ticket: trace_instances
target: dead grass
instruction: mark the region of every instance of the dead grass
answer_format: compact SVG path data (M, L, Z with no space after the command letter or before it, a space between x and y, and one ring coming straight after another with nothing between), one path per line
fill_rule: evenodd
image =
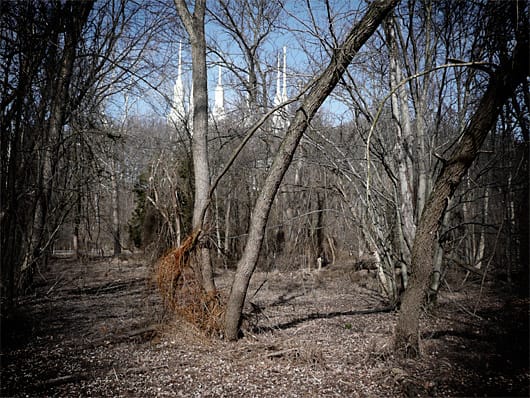
M192 325L208 335L221 334L222 330L221 320L225 310L225 298L221 291L207 292L203 289L200 277L201 273L195 260L195 253L200 231L196 231L185 240L181 246L170 251L159 260L156 265L156 280L165 305L178 317Z

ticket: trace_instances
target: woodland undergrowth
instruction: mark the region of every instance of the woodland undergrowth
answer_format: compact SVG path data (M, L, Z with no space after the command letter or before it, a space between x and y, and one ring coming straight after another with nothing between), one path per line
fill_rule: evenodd
M221 335L223 330L222 320L225 310L226 294L219 290L208 292L203 288L201 281L201 274L199 263L196 258L196 250L198 246L200 231L195 231L184 241L180 247L171 250L157 261L156 268L156 281L166 307L178 317L196 327L208 336Z

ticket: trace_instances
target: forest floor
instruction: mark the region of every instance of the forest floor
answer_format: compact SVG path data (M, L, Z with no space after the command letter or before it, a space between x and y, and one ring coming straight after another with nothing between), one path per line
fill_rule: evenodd
M486 285L481 291L479 282L469 283L457 292L446 285L440 294L438 306L422 316L422 357L418 360L399 360L392 353L392 337L398 313L387 308L371 276L364 271L355 272L349 267L335 265L321 271L257 272L254 276L248 294L244 337L236 343L206 338L185 323L175 321L164 311L152 279L152 269L143 260L133 257L121 260L103 259L81 262L58 260L36 277L37 286L33 292L21 298L18 313L2 323L1 397L90 397L297 397L528 396L530 379L529 362L529 299L510 297ZM234 271L220 270L217 278L219 287L227 289Z

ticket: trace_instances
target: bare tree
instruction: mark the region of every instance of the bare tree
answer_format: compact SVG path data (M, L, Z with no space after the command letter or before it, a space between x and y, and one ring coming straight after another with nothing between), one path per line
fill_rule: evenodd
M209 46L217 55L221 61L235 76L239 87L244 87L245 94L243 103L249 113L249 117L256 121L256 112L262 113L269 107L268 72L268 65L264 62L265 46L268 42L281 12L281 5L276 1L253 0L249 1L238 0L234 1L227 1L223 0L212 6L210 13L214 21L227 32L237 45L242 55L243 60L240 64L234 60L222 49L222 45L213 38Z
M505 56L496 70L490 73L489 84L474 113L470 119L452 156L446 161L435 183L427 201L417 228L412 251L411 276L409 288L405 291L396 330L395 349L407 357L419 356L419 316L432 270L436 244L441 222L449 200L466 172L474 161L488 133L494 126L502 107L514 93L518 85L527 79L529 68L529 51L528 26L523 22L515 20L520 24L517 30L515 47L511 56Z
M113 148L112 131L104 131L102 117L105 100L126 87L129 74L134 74L141 80L143 72L139 64L150 36L147 32L155 34L160 27L158 21L151 17L149 7L144 5L132 6L121 0L109 0L101 2L84 1L48 2L40 1L2 3L2 96L1 105L2 147L1 200L4 211L1 219L2 259L2 295L8 301L24 287L23 279L30 281L32 272L38 264L45 264L55 241L69 223L73 224L73 232L79 239L82 221L91 210L99 225L101 208L99 183L104 178L99 158L105 158L105 148ZM134 25L134 18L143 12L143 24ZM68 218L74 208L73 219Z
M342 45L334 51L329 65L316 80L312 88L298 109L290 125L279 149L254 207L246 246L238 265L227 306L225 317L225 334L228 339L233 340L237 339L242 311L250 279L255 268L263 240L265 228L273 201L279 186L292 160L295 151L305 130L318 109L336 85L358 50L377 28L383 19L398 1L386 0L373 2L362 19L351 29Z
M2 40L10 41L3 49L12 49L5 52L4 80L1 115L2 132L2 204L6 206L1 219L2 231L2 304L8 307L21 284L23 270L30 280L36 261L45 255L57 231L56 224L50 222L54 209L53 197L58 163L61 155L63 128L79 98L78 92L73 95L71 90L76 61L83 30L94 2L71 2L51 4L28 2L23 4L10 4L2 18L6 25ZM25 223L24 232L16 231L21 222ZM36 92L40 92L40 101L32 102ZM64 212L58 219L64 218Z
M195 187L193 221L192 225L194 232L208 227L209 219L207 207L209 203L210 177L208 149L208 104L207 81L206 49L205 28L204 23L206 4L205 0L197 0L194 5L193 14L191 14L184 0L175 0L175 6L190 38L192 57L193 102L193 124L192 153L194 168ZM204 289L208 292L215 290L215 286L209 248L203 243L198 254Z

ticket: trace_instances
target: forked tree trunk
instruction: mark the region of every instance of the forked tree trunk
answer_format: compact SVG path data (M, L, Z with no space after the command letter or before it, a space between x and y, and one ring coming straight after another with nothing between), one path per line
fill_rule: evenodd
M399 82L403 80L403 76L399 60L394 28L395 23L392 17L384 24L390 53L389 66L390 88L397 91L391 97L392 114L395 124L397 136L395 150L399 193L396 197L396 205L400 218L399 226L400 230L399 237L401 249L401 253L404 258L405 265L410 262L410 249L415 232L413 189L414 173L411 150L414 140L410 118L407 98L408 96L404 86L399 86Z
M400 292L408 287L408 267L411 257L411 249L416 227L415 220L414 197L413 190L415 177L412 159L412 149L414 141L414 136L409 112L408 95L404 85L398 86L403 79L403 75L398 54L396 35L397 25L393 17L389 17L384 25L389 55L389 77L391 90L395 91L391 96L391 103L392 115L396 129L395 162L398 190L395 194L395 207L397 215L396 236L397 245L402 258L400 276L402 281ZM392 278L394 273L392 269Z
M411 275L408 288L403 295L401 310L397 324L395 339L395 350L405 357L415 357L419 355L419 317L433 266L433 260L441 222L449 200L466 172L476 157L481 146L488 133L494 126L502 106L514 93L517 86L527 78L529 67L528 35L526 31L518 41L512 57L501 64L497 70L492 73L488 87L465 130L454 154L444 165L434 185L433 189L425 206L417 229L412 252Z
M297 111L278 150L270 170L255 204L250 223L248 239L241 259L238 264L225 314L225 335L227 339L233 340L237 339L242 311L250 279L254 271L263 240L267 221L273 201L284 175L290 164L296 149L304 132L318 109L336 85L356 53L371 36L389 12L397 4L398 0L378 0L371 3L365 15L350 31L344 43L335 50L328 66L316 81L313 87Z

